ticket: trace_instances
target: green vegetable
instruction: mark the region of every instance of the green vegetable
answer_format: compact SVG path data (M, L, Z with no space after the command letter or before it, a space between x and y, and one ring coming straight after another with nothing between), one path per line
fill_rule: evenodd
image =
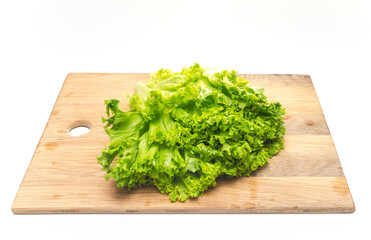
M105 130L110 137L110 143L97 158L99 164L103 165L103 170L107 171L106 180L112 177L120 188L126 187L130 189L145 186L155 186L163 193L168 193L171 201L184 201L190 197L199 197L207 188L216 186L216 178L220 176L229 178L234 177L248 176L261 166L268 164L268 159L273 155L278 153L284 146L283 137L285 130L282 116L286 113L279 102L268 102L266 97L263 93L263 89L255 89L247 85L248 81L237 76L235 71L223 71L209 75L206 70L196 64L189 68L185 68L180 72L175 73L167 69L162 69L152 75L146 84L140 82L136 85L134 94L130 99L130 111L124 112L119 109L119 100L109 99L105 101L107 118L101 120L106 123Z

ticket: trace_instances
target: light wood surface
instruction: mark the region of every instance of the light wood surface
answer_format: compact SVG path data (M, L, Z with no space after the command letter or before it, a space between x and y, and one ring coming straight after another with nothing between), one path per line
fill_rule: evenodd
M150 187L131 190L117 189L114 182L104 180L104 173L95 158L109 142L109 138L103 130L101 117L105 109L103 101L108 98L116 98L122 100L121 109L128 110L126 95L133 93L133 87L137 81L146 81L150 74L112 74L74 73L68 75L66 79L37 148L12 206L12 212L20 214L45 213L331 213L354 212L355 207L330 134L310 77L306 75L240 75L250 80L250 86L264 87L269 100L279 100L288 112L285 118L286 133L285 138L285 149L271 159L270 164L260 169L251 176L227 181L219 178L216 188L208 189L202 197L174 203L170 202L167 195L163 195L155 187ZM68 135L69 130L81 125L90 127L90 133L77 137Z

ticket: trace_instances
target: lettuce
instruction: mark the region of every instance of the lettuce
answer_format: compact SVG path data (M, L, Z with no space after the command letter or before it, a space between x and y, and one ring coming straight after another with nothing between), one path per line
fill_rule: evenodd
M117 187L129 189L146 186L155 186L163 193L168 193L171 201L184 201L190 197L194 198L201 195L210 187L216 186L216 177L224 177L229 178L247 176L262 166L268 164L268 159L279 152L284 146L283 137L285 129L282 117L286 112L279 102L269 102L261 89L256 89L248 86L248 81L238 76L235 71L223 71L215 73L209 73L197 63L189 68L185 68L180 72L173 72L167 69L162 69L152 75L146 84L139 81L134 90L134 95L130 97L130 111L121 111L119 107L120 100L111 99L105 100L107 117L101 119L106 124L104 128L106 132L110 137L110 143L97 158L98 162L107 173L106 180L111 178L116 181Z

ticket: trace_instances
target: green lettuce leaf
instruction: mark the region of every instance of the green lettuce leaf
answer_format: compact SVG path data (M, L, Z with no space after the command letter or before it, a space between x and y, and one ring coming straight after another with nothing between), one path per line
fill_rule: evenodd
M152 74L147 83L138 82L130 99L130 111L124 112L120 110L119 105L120 101L115 99L105 100L107 117L101 119L106 125L104 129L110 137L110 143L97 158L98 162L107 173L106 179L114 179L118 187L135 188L145 186L155 186L163 193L169 194L170 201L184 201L190 197L194 198L200 196L210 187L216 186L216 179L221 176L229 178L247 176L260 167L268 164L268 159L279 152L284 147L283 136L285 132L283 117L285 110L279 102L268 102L263 89L255 88L248 86L248 80L239 77L235 71L225 71L210 73L196 64L189 68L185 68L179 72L173 72L167 69L162 69Z

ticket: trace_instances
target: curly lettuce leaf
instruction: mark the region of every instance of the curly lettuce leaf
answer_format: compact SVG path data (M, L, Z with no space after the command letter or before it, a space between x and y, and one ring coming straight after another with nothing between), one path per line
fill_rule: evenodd
M210 187L216 186L216 180L220 175L228 178L235 177L248 176L260 167L268 164L268 159L279 152L284 146L283 137L285 129L282 117L286 112L279 102L268 102L262 89L249 87L248 80L239 77L235 71L225 71L211 73L196 63L189 68L185 68L180 72L173 72L167 69L162 69L152 74L147 83L138 82L134 90L134 94L130 98L130 111L124 112L119 109L119 101L115 99L109 99L105 101L107 118L101 120L106 123L105 130L110 137L110 143L97 158L98 162L107 173L105 179L111 178L115 180L118 187L125 187L129 189L144 186L155 186L163 193L169 194L170 201L184 201L190 197L194 198L200 196Z

